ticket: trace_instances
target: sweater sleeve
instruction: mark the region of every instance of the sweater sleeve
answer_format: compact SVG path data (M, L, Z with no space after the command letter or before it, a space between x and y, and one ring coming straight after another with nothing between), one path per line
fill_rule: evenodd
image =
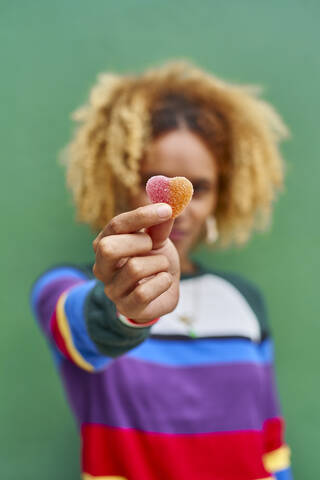
M292 452L286 442L285 435L285 421L282 412L281 403L277 386L275 370L274 349L274 343L270 332L267 306L263 295L259 288L255 286L253 289L253 295L255 298L256 313L260 316L260 322L262 329L262 337L261 348L266 361L268 374L264 392L265 412L265 419L263 427L263 461L265 469L272 474L276 480L293 480L290 457Z
M50 268L40 275L31 286L30 301L33 314L54 352L88 372L100 371L108 367L114 359L142 343L149 336L150 326L136 326L127 321L123 322L123 316L118 313L115 304L105 295L103 283L95 278L91 278L81 267L70 265L59 265Z
M277 386L275 369L274 344L270 327L269 314L264 295L258 286L247 280L246 285L242 288L243 292L256 315L260 325L261 333L261 342L260 344L261 354L266 364L266 380L264 384L263 400L265 412L265 420L263 426L263 451L264 453L262 458L265 469L271 474L275 480L293 480L290 458L292 453L286 442L285 435L285 420L282 413L281 403Z
M272 474L276 480L293 480L290 461L291 451L285 440L285 421L283 417L276 380L274 356L274 345L270 325L268 308L263 294L261 290L256 284L244 277L232 272L222 274L236 286L246 299L256 316L259 323L261 336L260 346L261 356L267 368L267 373L264 384L263 399L263 403L265 412L264 417L265 419L263 427L263 461L266 471Z
M268 390L265 394L266 402L267 405L268 399L274 399L275 411L268 414L266 414L266 419L263 426L263 462L266 470L272 474L276 480L291 480L293 479L291 467L291 451L286 442L285 433L285 421L281 409L275 375L273 359L271 358L271 362L269 366L269 384L266 386Z

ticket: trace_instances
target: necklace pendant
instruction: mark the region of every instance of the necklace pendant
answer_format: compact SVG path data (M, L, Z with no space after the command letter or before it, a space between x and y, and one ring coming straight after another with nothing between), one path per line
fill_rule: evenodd
M192 316L188 315L187 315L182 314L178 315L180 321L184 323L189 326L193 324L194 320Z
M196 334L192 328L195 320L193 316L191 315L179 314L181 315L178 315L180 321L186 325L187 328L188 326L188 335L191 337L196 338L197 335Z

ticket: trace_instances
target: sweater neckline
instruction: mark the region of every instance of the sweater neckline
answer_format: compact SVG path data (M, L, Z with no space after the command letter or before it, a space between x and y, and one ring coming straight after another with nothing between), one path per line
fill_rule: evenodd
M189 272L185 273L181 272L180 278L181 280L193 278L198 277L208 272L208 270L201 264L196 261L192 262L195 264L197 268L196 271L192 272Z

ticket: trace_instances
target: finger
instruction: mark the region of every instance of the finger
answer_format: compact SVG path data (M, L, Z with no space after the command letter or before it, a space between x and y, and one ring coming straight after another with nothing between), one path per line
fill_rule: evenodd
M170 218L172 214L172 209L167 203L159 203L157 204L151 204L143 206L131 211L122 213L114 217L99 234L97 238L93 241L93 246L95 250L99 241L104 237L110 235L122 234L136 232L144 228L164 222Z
M145 282L145 278L152 276L160 272L169 270L169 259L164 255L153 255L151 256L131 257L127 262L115 275L113 279L112 294L114 297L118 297L129 294L137 285L137 283L142 281Z
M161 248L165 243L169 236L171 232L174 221L175 220L170 218L170 219L160 224L152 226L146 229L146 234L147 232L150 236L152 240L153 245L152 249L155 250Z
M169 289L173 282L173 279L170 273L166 272L160 272L153 277L149 280L138 285L126 298L125 304L128 309L132 312L136 312L133 318L139 318L142 312L151 302Z
M138 233L128 234L114 235L102 238L97 245L96 252L96 258L94 268L94 273L97 278L106 283L111 280L117 268L121 267L120 260L123 264L123 260L128 257L142 255L146 255L152 248L152 242L150 236L143 232L136 232Z

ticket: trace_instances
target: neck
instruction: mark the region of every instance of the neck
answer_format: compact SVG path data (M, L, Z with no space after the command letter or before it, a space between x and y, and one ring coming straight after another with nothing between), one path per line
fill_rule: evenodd
M196 272L197 268L196 266L190 259L186 258L182 258L181 260L180 258L181 273L192 273Z

